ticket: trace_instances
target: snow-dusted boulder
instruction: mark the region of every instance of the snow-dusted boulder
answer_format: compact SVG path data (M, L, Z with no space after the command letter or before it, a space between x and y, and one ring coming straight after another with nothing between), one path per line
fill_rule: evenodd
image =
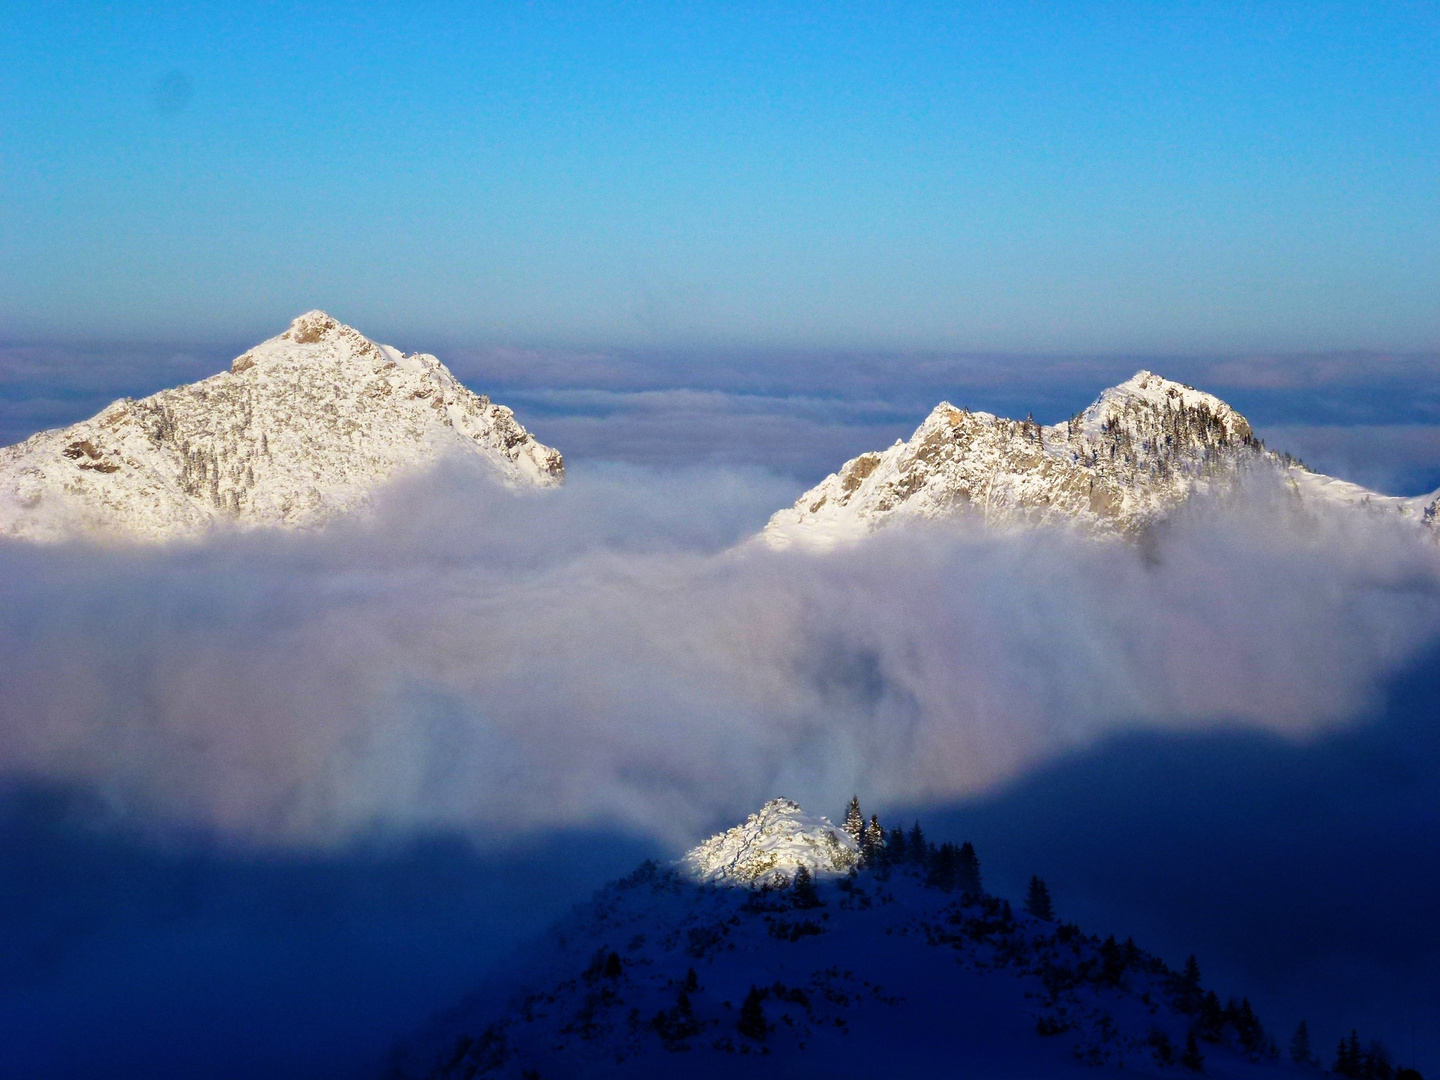
M860 864L861 854L853 838L824 817L806 814L798 804L785 798L772 799L740 825L711 837L686 854L681 864L700 882L736 885L782 885L790 881L799 867L804 866L815 879L845 875Z

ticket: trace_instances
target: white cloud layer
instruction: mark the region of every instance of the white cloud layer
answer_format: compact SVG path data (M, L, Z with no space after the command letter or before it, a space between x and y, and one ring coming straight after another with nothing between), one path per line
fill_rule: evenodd
M858 790L870 803L957 798L991 788L1044 760L1130 727L1243 724L1301 737L1363 714L1381 680L1440 632L1440 563L1433 545L1364 515L1299 521L1260 491L1242 508L1203 507L1141 547L1040 532L1005 534L959 525L883 535L853 550L822 557L729 546L793 496L792 487L760 473L582 470L563 491L514 496L464 471L391 491L375 519L308 537L254 535L164 552L0 549L0 772L95 784L124 806L261 842L330 842L362 832L457 826L483 839L538 827L622 823L679 844L778 793L831 807Z

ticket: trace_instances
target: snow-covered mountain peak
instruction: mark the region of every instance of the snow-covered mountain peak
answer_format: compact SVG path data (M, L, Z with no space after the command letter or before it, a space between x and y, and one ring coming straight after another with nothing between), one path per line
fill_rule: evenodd
M1063 423L1042 427L1031 419L1011 420L941 402L906 441L856 457L771 518L759 539L772 548L827 549L863 538L879 528L903 521L933 521L960 515L1002 526L1033 524L1078 527L1095 534L1134 536L1200 492L1231 489L1242 476L1259 472L1273 476L1303 502L1355 504L1420 522L1435 521L1438 493L1413 499L1386 497L1317 475L1262 446L1245 417L1215 396L1144 370L1102 393L1090 406Z
M804 866L813 877L822 878L847 874L860 863L861 852L851 836L824 817L808 815L796 802L780 797L765 803L758 813L750 815L744 823L707 839L684 856L682 866L700 882L735 885L782 885L790 881L799 867Z
M313 309L296 317L282 337L300 343L304 343L318 341L328 333L348 329L321 309Z
M1176 424L1173 418L1182 414L1200 420L1198 427L1221 445L1247 445L1253 441L1253 432L1248 421L1219 397L1141 369L1129 380L1103 391L1097 400L1080 415L1080 425L1088 439L1098 439L1119 425L1129 425L1159 436L1162 446L1166 435L1173 435Z
M437 358L378 344L322 311L314 310L295 318L284 332L241 354L224 373L147 398L118 400L89 421L39 434L0 451L0 536L51 541L78 536L156 540L202 535L218 527L311 526L369 505L375 489L392 478L425 469L446 456L474 457L488 463L506 485L547 486L563 482L562 455L532 438L509 409L465 388Z

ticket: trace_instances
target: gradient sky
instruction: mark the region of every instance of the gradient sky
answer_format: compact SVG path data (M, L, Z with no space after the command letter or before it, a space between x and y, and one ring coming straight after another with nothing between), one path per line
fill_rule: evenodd
M537 345L712 345L1194 353L1258 350L1430 350L1440 346L1440 15L1437 4L1205 4L1139 4L789 5L766 4L194 5L7 4L0 15L0 339L259 340L314 305L392 341L419 334L477 343Z

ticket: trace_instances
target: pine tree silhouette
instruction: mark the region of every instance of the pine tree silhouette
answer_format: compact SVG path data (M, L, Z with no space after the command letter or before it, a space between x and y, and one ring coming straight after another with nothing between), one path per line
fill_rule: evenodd
M1337 1048L1336 1059L1331 1071L1340 1076L1359 1079L1364 1076L1364 1064L1358 1032L1353 1029L1348 1039L1342 1037Z
M928 861L929 851L929 845L917 820L909 833L907 848L909 861L922 866Z
M1301 1064L1310 1064L1313 1060L1313 1055L1311 1049L1307 1022L1302 1018L1290 1042L1290 1056L1292 1061Z
M1037 876L1032 876L1027 894L1025 905L1025 910L1030 916L1049 921L1054 920L1054 912L1048 889L1044 881Z
M926 884L947 891L951 891L956 887L958 868L958 851L953 844L946 842L935 850L929 862Z
M1258 1059L1266 1050L1269 1042L1262 1026L1247 998L1242 998L1240 1005L1229 1009L1227 1018L1237 1033L1242 1047L1253 1059Z
M1363 1066L1364 1062L1360 1043L1357 1032L1353 1028L1347 1047L1347 1057L1352 1071L1350 1075L1363 1078L1364 1073Z
M1122 950L1112 935L1107 937L1100 949L1101 967L1101 976L1104 982L1113 986L1119 985L1124 975L1126 967Z
M1389 1051L1379 1040L1371 1040L1361 1059L1360 1074L1369 1080L1393 1080L1394 1070Z
M979 861L972 844L967 840L961 847L957 859L957 886L962 893L969 896L981 896L983 892Z
M863 846L865 831L865 821L857 796L852 796L844 821L844 829L858 845Z
M897 827L891 830L887 844L887 861L894 863L900 863L904 861L906 856L906 840L904 831Z
M791 885L792 904L796 908L813 908L821 905L814 883L812 874L805 865L801 864L796 870Z
M1216 994L1208 990L1202 998L1197 1024L1199 1036L1212 1044L1222 1039L1225 1022L1225 1013Z
M763 995L753 983L742 1004L736 1026L737 1030L741 1035L762 1042L769 1033L769 1026L766 1021L763 1008Z
M1199 1010L1203 1000L1201 973L1195 955L1191 954L1187 959L1179 979L1176 1007L1184 1013L1193 1014Z
M1196 1072L1203 1071L1204 1058L1197 1043L1195 1033L1192 1029L1187 1035L1185 1051L1180 1060L1181 1064L1186 1068Z
M884 829L879 825L877 816L872 815L864 834L863 852L867 860L876 859L883 851L886 845Z

